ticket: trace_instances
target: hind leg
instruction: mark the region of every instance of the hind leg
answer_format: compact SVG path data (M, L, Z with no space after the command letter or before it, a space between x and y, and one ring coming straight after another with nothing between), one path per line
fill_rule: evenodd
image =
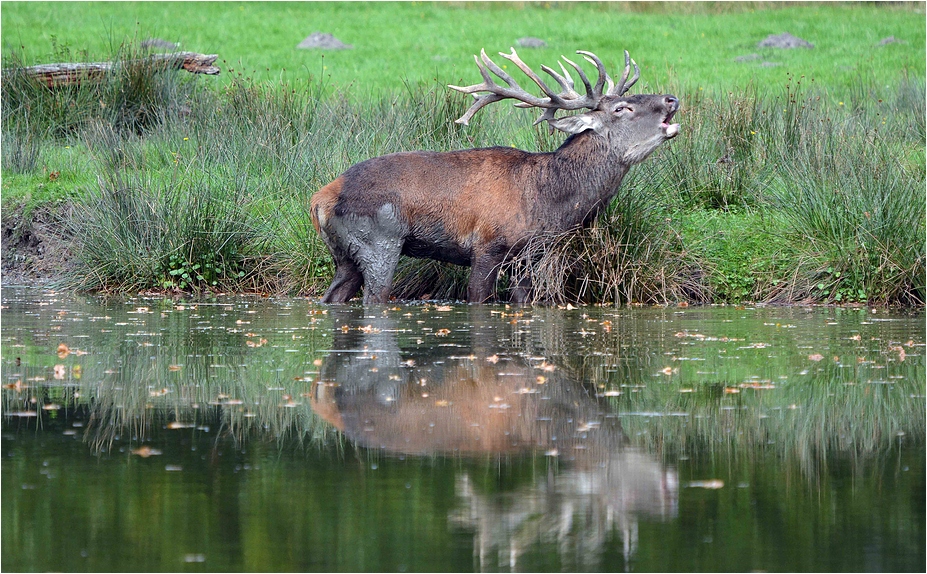
M323 296L321 300L322 303L344 303L353 297L360 288L363 281L363 276L354 262L346 257L336 258L336 271L332 283Z
M376 244L359 247L356 257L364 278L364 290L363 301L365 305L372 304L384 304L388 302L392 284L393 276L401 254L402 244L401 240L385 240L381 238Z

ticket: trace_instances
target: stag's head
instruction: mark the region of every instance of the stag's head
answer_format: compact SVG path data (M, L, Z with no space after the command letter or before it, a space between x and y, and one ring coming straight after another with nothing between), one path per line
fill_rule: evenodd
M639 68L625 51L625 68L619 82L615 83L607 73L601 60L594 53L583 51L576 52L597 67L598 78L592 85L581 66L563 56L564 61L575 70L585 89L584 96L577 92L572 78L566 67L560 62L561 74L546 66L540 67L558 83L561 91L554 91L520 59L513 48L511 54L499 54L512 62L540 88L543 96L535 96L519 86L516 81L497 65L482 50L480 57L475 59L484 81L480 84L463 87L448 86L453 89L473 95L476 101L456 123L467 124L477 111L488 104L505 99L517 100L516 107L539 108L545 111L535 123L547 121L550 128L570 134L579 134L590 130L608 141L609 148L623 163L632 164L641 162L664 141L675 137L679 131L679 124L670 123L680 105L676 96L651 94L627 95L628 91L639 78ZM591 110L575 115L556 117L558 111L584 110ZM490 72L502 80L506 86L497 84Z

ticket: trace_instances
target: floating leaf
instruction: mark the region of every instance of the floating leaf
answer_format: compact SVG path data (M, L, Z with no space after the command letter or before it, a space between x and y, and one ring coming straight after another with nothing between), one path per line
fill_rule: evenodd
M686 486L690 488L719 489L724 487L724 481L717 479L710 479L712 480L698 481L690 481Z
M195 427L195 423L185 423L178 421L173 421L167 424L167 428L172 430L188 428L192 428Z
M161 455L162 453L160 450L151 448L147 445L131 451L131 454L139 456L143 458L148 458L146 457Z
M4 385L4 388L18 392L19 392L24 388L25 388L21 380L17 380L15 383Z

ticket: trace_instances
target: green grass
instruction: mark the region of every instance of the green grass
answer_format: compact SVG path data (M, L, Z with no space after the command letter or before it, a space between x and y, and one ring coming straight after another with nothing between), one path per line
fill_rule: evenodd
M566 29L553 24L585 16L589 42L579 46L607 54L596 42L600 22L673 30L740 19L730 34L709 34L671 55L648 57L647 50L665 49L665 42L635 52L646 84L671 86L684 104L678 117L684 132L631 172L620 194L599 224L583 233L539 240L525 259L508 270L533 276L541 299L554 302L801 301L924 304L925 93L922 27L899 32L922 18L918 6L829 5L825 6L691 5L476 5L404 4L313 4L320 13L333 12L331 24L357 25L360 13L380 24L364 37L371 43L405 17L407 31L420 24L412 17L424 12L430 34L402 34L420 43L415 55L443 53L455 38L438 21L476 22L507 23L511 30L534 23L551 27L548 42ZM267 70L250 75L228 70L217 79L127 65L100 84L50 91L15 73L3 73L3 207L26 219L36 206L71 201L70 228L84 272L70 277L82 289L255 290L318 293L332 273L332 262L306 217L309 196L352 164L377 155L413 149L446 150L500 144L531 150L554 150L563 139L531 126L533 115L502 106L482 111L468 128L453 124L469 100L445 87L448 78L475 80L476 69L466 57L466 75L446 60L408 60L408 51L390 48L364 59L361 48L324 56L352 59L377 69L350 72L357 84L309 73L286 75ZM3 25L52 9L109 22L108 31L83 40L89 54L120 38L117 15L136 14L126 35L178 39L165 32L145 32L143 13L166 9L180 17L186 4L38 4L35 13L14 2L2 5ZM731 62L697 46L724 39L732 46L781 18L791 23L787 30L816 42L816 49L776 51L784 66L767 68ZM394 293L404 298L461 296L467 273L453 267L403 261ZM267 11L305 10L303 4L199 4L202 13L247 23L252 12L281 24L264 31L267 43L296 17ZM860 46L883 27L905 42L865 50ZM32 61L31 48L10 50L5 34L4 69ZM139 52L133 40L115 47L100 59L134 60ZM77 56L67 38L49 40L56 60ZM285 55L254 48L280 66L305 53L291 50ZM529 53L529 60L553 64L557 56L553 48ZM670 64L668 58L707 57L714 62ZM829 39L818 40L801 31L827 28ZM823 48L847 39L841 57ZM840 27L810 25L840 15ZM226 34L221 41L244 41L244 33ZM14 33L23 36L31 28L24 22Z
M1 8L4 54L17 49L29 63L79 58L82 51L93 57L107 56L127 38L156 37L179 43L184 50L219 54L223 75L215 83L226 83L233 72L242 72L261 81L324 76L329 83L364 97L373 92L395 89L402 81L455 83L476 77L471 57L484 47L489 54L509 49L519 37L532 36L546 40L548 48L522 51L529 65L552 62L560 55L583 49L597 53L611 69L620 63L622 52L626 48L642 67L642 89L706 89L720 92L752 81L761 86L782 84L786 73L813 77L832 90L843 91L852 87L860 73L885 78L904 70L923 75L925 43L924 4L878 5L854 3L625 3L235 2L7 2ZM330 32L354 49L342 51L297 50L296 45L314 31ZM787 31L814 44L814 49L777 50L755 46L766 36ZM877 47L879 41L891 35L902 42ZM735 58L756 53L759 59L735 63Z

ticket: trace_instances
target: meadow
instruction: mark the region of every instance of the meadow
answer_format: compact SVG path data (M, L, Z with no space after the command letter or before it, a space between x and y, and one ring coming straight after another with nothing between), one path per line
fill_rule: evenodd
M505 271L530 275L546 289L535 294L539 301L632 303L802 301L923 306L925 298L925 41L923 4L635 3L3 3L3 232L13 238L27 236L35 216L51 210L76 261L66 284L91 291L212 290L318 294L333 273L331 260L307 219L310 194L357 161L394 151L508 145L534 151L554 150L563 139L531 124L535 115L503 106L483 110L468 128L453 124L469 103L445 85L471 83L479 77L470 54L505 50L523 35L543 38L549 47L519 52L536 69L580 48L598 53L613 71L626 48L641 66L640 92L672 92L680 97L682 134L632 171L609 210L591 230L542 239ZM222 76L197 78L144 66L124 66L100 85L49 90L13 71L18 66L55 61L132 60L142 55L139 43L150 36L176 42L185 50L219 54ZM414 260L403 261L396 296L459 298L465 285L466 270ZM296 50L296 44L313 31L331 32L354 49L338 51ZM789 32L814 44L814 48L780 49L756 47L767 35Z

